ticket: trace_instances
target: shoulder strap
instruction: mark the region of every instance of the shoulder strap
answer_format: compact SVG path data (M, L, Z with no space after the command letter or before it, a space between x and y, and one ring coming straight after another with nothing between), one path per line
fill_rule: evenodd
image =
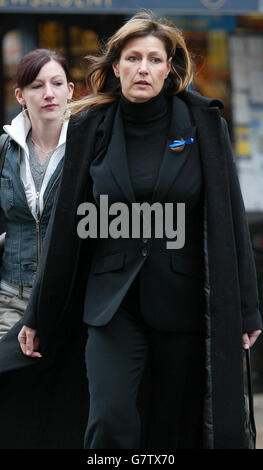
M4 133L0 136L0 177L1 175L3 166L8 142L8 134Z

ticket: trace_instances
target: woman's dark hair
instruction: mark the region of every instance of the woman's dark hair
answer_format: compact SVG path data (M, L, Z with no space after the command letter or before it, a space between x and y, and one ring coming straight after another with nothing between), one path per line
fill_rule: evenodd
M64 69L66 76L68 82L73 80L70 73L68 63L66 59L62 56L56 53L56 51L45 49L35 49L24 56L20 61L17 68L16 78L16 87L22 89L34 81L43 66L47 63L52 60L56 61L60 66Z

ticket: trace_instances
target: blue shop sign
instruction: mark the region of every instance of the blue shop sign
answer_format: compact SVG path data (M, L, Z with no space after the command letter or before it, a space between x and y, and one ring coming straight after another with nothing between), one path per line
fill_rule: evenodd
M173 14L173 20L175 25L180 29L184 31L199 31L223 30L231 33L235 31L237 22L237 17L232 15L178 15L174 16Z
M239 13L256 12L262 10L262 0L169 0L101 0L0 0L0 11L22 11L27 12L31 11L60 12L87 12L132 13L143 8L146 9L157 10L166 14L185 13Z

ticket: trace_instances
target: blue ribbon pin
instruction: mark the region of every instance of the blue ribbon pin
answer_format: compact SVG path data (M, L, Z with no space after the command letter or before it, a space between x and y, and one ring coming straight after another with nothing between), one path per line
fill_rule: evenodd
M176 147L181 147L186 145L187 144L193 144L194 142L194 138L189 138L185 140L174 140L173 143L169 145L169 148L172 149L172 150L178 148Z

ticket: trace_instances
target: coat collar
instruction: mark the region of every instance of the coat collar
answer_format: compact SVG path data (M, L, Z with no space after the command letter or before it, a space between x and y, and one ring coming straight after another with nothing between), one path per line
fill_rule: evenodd
M3 128L6 133L22 148L27 150L26 140L28 133L31 128L31 123L29 118L27 112L21 112L13 119L10 125L5 125Z
M190 154L193 145L186 145L180 152L172 151L169 146L174 140L184 140L191 137L195 139L196 128L192 123L188 109L185 103L176 96L174 96L172 100L172 113L169 133L162 162L160 168L156 184L153 193L151 204L155 202L162 201L166 195L169 189L176 179L186 162Z
M224 105L222 101L216 98L208 98L203 96L199 93L195 91L187 90L183 90L182 92L178 93L177 97L182 100L188 105L195 108L195 107L204 108L210 108L212 107L222 109L224 108Z
M192 125L189 112L185 103L175 95L172 99L172 112L169 132L165 150L155 187L153 193L151 204L155 202L163 200L173 182L174 182L187 159L191 150L191 145L186 145L182 151L176 152L172 151L169 147L173 140L178 140L195 137L196 127ZM131 203L136 201L129 173L125 140L125 134L120 105L118 105L116 111L112 129L112 133L107 152L107 156L113 177L119 186L126 199Z
M6 133L24 150L26 154L28 154L28 150L26 141L28 133L32 126L27 112L24 111L20 113L12 120L10 125L4 125L3 128ZM69 121L64 121L61 130L60 134L59 141L56 148L60 147L61 145L65 144L68 126Z

